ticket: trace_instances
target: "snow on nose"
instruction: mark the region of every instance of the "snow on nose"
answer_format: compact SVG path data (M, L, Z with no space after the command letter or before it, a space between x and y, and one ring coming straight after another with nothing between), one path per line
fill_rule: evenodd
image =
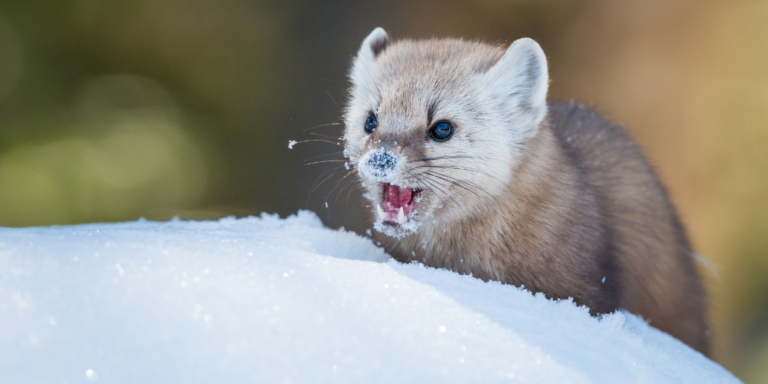
M386 178L391 172L397 168L398 160L395 154L389 151L379 150L370 153L370 154L365 162L365 171L371 176L378 178Z

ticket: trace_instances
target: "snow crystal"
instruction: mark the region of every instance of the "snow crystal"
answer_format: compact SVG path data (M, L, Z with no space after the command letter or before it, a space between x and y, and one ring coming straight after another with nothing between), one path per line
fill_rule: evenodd
M326 229L314 213L302 211L283 220L276 215L202 222L175 220L0 230L0 369L5 383L68 383L83 382L166 383L257 382L310 383L330 382L403 383L412 382L661 383L735 383L740 382L720 366L633 315L621 312L596 319L570 301L551 301L518 288L412 264L398 264L367 239L349 232Z
M94 381L98 380L98 374L92 369L88 369L85 374L89 381Z
M297 141L293 140L289 140L288 147L290 149L292 149L297 143Z

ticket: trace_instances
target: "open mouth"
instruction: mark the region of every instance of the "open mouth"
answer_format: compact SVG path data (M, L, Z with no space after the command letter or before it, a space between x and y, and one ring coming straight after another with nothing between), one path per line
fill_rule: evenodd
M391 226L402 226L410 220L420 200L421 190L398 186L387 183L383 183L383 200L381 204L376 207L379 218L383 224Z

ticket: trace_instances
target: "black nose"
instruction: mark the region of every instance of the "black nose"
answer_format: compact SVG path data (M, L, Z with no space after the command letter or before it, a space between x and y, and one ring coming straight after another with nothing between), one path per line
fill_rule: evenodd
M388 172L395 169L397 165L397 157L392 152L386 151L377 151L372 153L366 162L366 166L368 167L371 174L376 177L382 177L386 176Z

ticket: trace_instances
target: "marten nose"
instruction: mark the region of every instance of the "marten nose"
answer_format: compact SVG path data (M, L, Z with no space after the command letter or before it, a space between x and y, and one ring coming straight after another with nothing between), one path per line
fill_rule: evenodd
M368 159L365 161L365 165L369 174L372 176L379 178L387 177L389 173L397 168L398 159L395 154L389 151L377 150L369 155Z

